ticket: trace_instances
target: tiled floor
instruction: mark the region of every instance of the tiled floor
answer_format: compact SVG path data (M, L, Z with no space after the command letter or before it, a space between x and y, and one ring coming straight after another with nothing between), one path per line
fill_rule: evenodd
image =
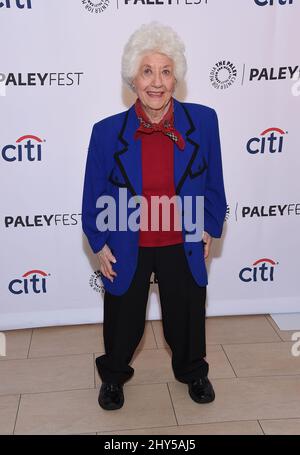
M144 335L131 363L136 372L131 380L124 385L125 404L120 410L106 411L100 408L97 401L100 382L94 363L94 358L104 352L102 333L102 324L43 328L7 331L7 357L0 357L0 434L154 434L181 435L212 434L300 434L300 357L293 357L291 353L291 332L281 332L269 315L217 317L207 319L207 359L210 365L210 378L215 388L216 400L209 404L196 404L188 395L187 386L174 378L171 366L171 352L163 337L161 321L147 321Z

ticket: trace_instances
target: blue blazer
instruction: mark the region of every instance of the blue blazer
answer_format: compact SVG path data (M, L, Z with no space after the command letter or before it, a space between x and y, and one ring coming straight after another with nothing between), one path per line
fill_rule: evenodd
M122 295L129 287L137 266L139 233L132 230L97 230L96 219L102 208L97 208L96 203L99 196L106 195L114 196L118 214L119 189L126 191L127 198L142 194L141 139L134 140L134 134L139 125L133 104L128 110L101 120L93 125L87 156L84 181L82 204L82 228L94 253L99 252L105 243L110 247L117 261L112 267L117 274L112 283L108 278L101 276L105 290L115 295ZM218 120L215 110L203 105L191 103L182 103L174 99L174 117L175 127L182 135L185 141L185 147L182 152L174 142L174 181L177 196L204 196L204 230L214 237L221 237L227 206L224 188ZM198 242L186 240L187 230L182 222L185 254L192 274L196 282L201 286L207 285L207 274L204 256L204 248L201 236ZM131 210L128 209L128 218Z

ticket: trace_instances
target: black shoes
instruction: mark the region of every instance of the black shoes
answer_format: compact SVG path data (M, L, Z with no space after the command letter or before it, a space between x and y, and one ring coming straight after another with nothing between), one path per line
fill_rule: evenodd
M122 407L124 403L123 384L114 383L102 382L99 393L98 402L101 407L106 410L114 410L118 409ZM190 397L197 403L208 403L214 401L215 397L215 393L212 385L207 377L203 377L192 381L188 383L188 389Z
M113 410L121 408L124 403L123 384L111 383L103 382L100 388L99 396L98 398L98 402L101 407L106 410Z
M215 393L212 385L207 377L203 377L188 383L189 394L190 396L195 402L200 403L208 403L214 401L215 397Z

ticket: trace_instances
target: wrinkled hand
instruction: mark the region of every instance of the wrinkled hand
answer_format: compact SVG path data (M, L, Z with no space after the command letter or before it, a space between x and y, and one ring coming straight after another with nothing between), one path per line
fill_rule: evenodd
M205 231L204 231L202 239L204 243L204 258L206 259L209 255L211 245L212 241L212 237Z
M97 254L100 264L100 270L102 274L112 282L113 282L113 276L117 276L117 274L112 268L111 262L115 263L116 262L117 262L110 249L106 243L103 247Z

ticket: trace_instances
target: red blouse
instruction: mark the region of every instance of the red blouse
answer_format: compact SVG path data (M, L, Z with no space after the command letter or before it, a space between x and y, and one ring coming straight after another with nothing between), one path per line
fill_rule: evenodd
M153 204L153 198L151 201L151 196L161 196L165 195L170 198L175 195L174 172L174 143L172 139L160 131L154 131L150 133L144 133L137 130L135 137L141 139L142 163L142 194L147 200L147 208L143 203L142 202L141 209L139 239L139 246L160 246L176 244L183 242L182 230L178 223L179 230L175 230L176 226L174 221L179 221L176 202L163 205L162 203L154 203L153 210L153 217L151 217L151 204ZM166 121L173 122L173 100L172 98L169 109L158 125L162 125ZM150 123L142 107L139 98L135 104L135 109L138 117L142 117L144 121ZM165 213L167 218L169 213L170 223L170 228L167 223L164 231L162 229L163 213ZM143 226L148 227L148 230L143 230ZM155 225L151 228L151 220ZM148 221L146 214L148 206Z

